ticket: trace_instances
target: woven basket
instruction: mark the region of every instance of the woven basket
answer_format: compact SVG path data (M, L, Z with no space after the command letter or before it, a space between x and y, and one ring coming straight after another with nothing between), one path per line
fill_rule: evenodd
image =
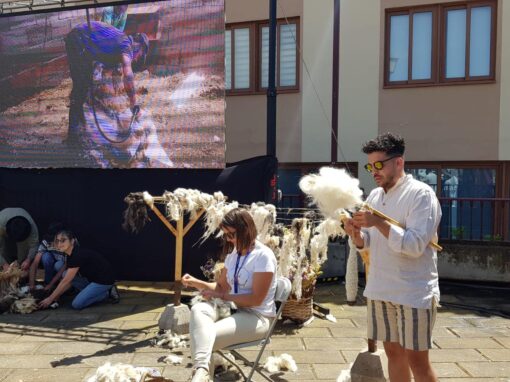
M282 319L289 319L298 324L301 324L305 322L313 316L313 297L311 296L306 298L302 298L298 300L294 298L290 298L285 305L282 312Z

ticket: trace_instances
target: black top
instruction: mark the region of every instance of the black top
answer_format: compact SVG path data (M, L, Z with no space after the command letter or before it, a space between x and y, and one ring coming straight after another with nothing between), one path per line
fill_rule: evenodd
M75 247L72 252L71 256L68 257L67 262L68 268L79 268L79 273L91 282L106 285L111 285L115 283L115 278L113 270L110 264L104 256L94 251L77 247Z

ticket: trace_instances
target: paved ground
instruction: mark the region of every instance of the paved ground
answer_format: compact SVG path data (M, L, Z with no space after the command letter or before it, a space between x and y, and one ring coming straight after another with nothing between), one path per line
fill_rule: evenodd
M116 305L104 304L76 312L64 306L56 310L41 311L28 315L0 315L0 382L60 381L82 381L106 361L128 363L138 366L148 366L158 368L166 378L176 381L184 381L190 376L189 351L182 352L186 362L179 366L166 365L162 360L170 351L151 346L150 341L157 332L157 320L165 304L171 302L171 295L164 284L144 283L124 283L120 285L121 303ZM501 290L497 293L480 293L480 289L469 286L450 286L444 285L443 301L456 305L441 307L436 324L434 346L430 356L441 380L451 382L510 381L510 320L493 314L510 308L507 290ZM323 284L317 288L315 300L328 307L337 319L336 323L317 318L307 327L298 327L293 324L280 324L267 351L268 355L291 354L299 365L298 373L279 373L272 376L276 381L335 381L341 370L346 369L366 343L365 307L361 299L359 304L352 306L346 304L343 285ZM459 309L459 305L472 305L481 309L477 311Z

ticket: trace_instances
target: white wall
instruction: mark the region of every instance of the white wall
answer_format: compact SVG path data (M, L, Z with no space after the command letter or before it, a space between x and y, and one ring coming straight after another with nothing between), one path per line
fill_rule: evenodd
M331 160L331 121L332 85L332 56L333 36L334 4L333 0L303 0L302 41L302 55L304 62L301 67L302 91L302 134L301 157L302 162L326 162Z
M341 0L340 30L340 59L339 112L339 132L338 136L340 147L338 155L338 161L356 161L360 163L359 173L361 182L367 192L375 186L371 177L361 166L366 162L366 157L361 151L361 146L366 140L374 138L378 135L379 69L381 22L381 12L380 1Z

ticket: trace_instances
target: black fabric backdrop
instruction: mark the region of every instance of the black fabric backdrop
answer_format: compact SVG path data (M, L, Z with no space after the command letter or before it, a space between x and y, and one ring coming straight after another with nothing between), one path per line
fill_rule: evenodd
M166 190L171 191L179 187L196 189L210 193L220 190L232 200L247 204L258 201L274 202L271 198L274 193L270 184L277 170L277 161L275 157L262 156L235 163L223 170L174 170L152 169L107 170L95 169L12 169L0 168L0 207L23 207L31 214L38 226L41 238L52 221L60 221L75 232L82 246L96 250L104 254L114 266L118 280L172 281L174 277L175 238L155 215L150 211L151 222L137 235L125 232L121 226L125 207L124 198L129 192L146 191L155 196L160 195ZM201 218L184 238L183 253L183 271L202 277L199 267L210 257L217 254L220 244L211 239L200 245L198 241L204 231Z

